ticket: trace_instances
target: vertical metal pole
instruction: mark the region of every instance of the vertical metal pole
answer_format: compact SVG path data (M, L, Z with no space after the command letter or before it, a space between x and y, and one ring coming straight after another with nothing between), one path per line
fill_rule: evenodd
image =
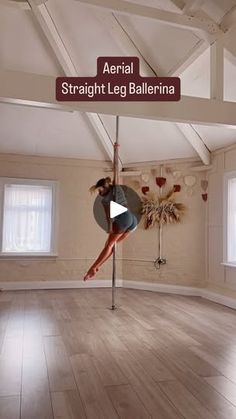
M159 223L158 230L158 257L161 258L162 249L161 242L161 227Z
M116 139L114 145L114 154L113 169L114 173L113 186L116 186L119 182L119 154L118 150L119 144L119 116L116 116ZM116 280L116 243L113 248L113 255L112 276L112 310L115 310L116 306L115 305L115 300ZM115 196L112 198L115 199Z
M113 248L113 259L112 276L112 310L115 310L116 306L115 305L115 299L116 281L116 243Z
M159 252L159 256L161 260L162 258L162 237L163 227L161 224L159 227L159 250L160 248Z
M162 259L162 232L163 226L161 225L163 224L159 225L159 258ZM161 178L163 175L163 167L161 164L160 172ZM162 187L160 190L160 196L162 196Z

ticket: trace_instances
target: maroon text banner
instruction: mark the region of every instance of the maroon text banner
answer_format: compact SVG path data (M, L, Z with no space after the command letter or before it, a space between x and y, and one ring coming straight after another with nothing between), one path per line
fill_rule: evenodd
M142 77L139 73L139 58L135 57L99 57L97 60L97 77L58 77L56 80L56 97L57 101L179 101L181 96L180 89L180 79L177 77Z

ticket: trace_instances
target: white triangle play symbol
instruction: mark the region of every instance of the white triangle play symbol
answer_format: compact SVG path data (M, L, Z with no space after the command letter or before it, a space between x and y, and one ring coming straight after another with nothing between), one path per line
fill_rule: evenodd
M113 218L127 211L129 210L125 207L113 201L110 201L110 218Z

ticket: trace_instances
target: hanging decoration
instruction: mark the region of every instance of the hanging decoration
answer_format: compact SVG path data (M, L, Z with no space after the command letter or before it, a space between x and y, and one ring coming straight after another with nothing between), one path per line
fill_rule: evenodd
M208 188L208 181L206 180L201 180L201 187L204 192L206 192Z
M142 188L142 192L145 196L149 191L149 187L147 186L143 186Z
M196 176L191 175L188 175L184 176L184 182L187 187L193 187L196 183Z
M151 192L148 192L142 200L142 213L144 216L144 223L145 229L153 228L156 224L159 225L179 223L181 221L182 217L185 212L185 206L181 203L177 203L174 196L175 192L174 187L165 195L161 196Z
M158 188L162 188L166 183L166 178L162 177L156 177L156 184L160 187Z
M176 183L173 187L174 192L180 192L181 190L181 185L177 184Z
M184 179L184 183L186 187L186 192L188 196L192 196L193 194L193 188L196 183L197 179L196 176L192 175L186 175L185 177L184 175L183 181Z
M204 192L203 194L202 192L202 198L204 202L206 202L208 198L208 192L207 194L208 185L208 181L204 179L202 180L201 181L201 187Z
M182 177L182 172L175 170L170 167L164 168L161 164L160 171L152 168L151 173L159 190L158 194L150 191L148 186L143 186L142 191L144 195L142 199L142 207L141 211L143 215L145 229L149 229L155 226L157 227L158 241L158 256L154 263L155 268L159 269L167 263L167 259L163 256L163 229L164 225L178 223L180 222L185 212L185 206L181 203L176 202L176 193L181 192L181 185L176 182L176 181ZM165 174L172 175L176 183L173 186L167 193L166 186L167 179L163 175L163 170L165 170Z
M149 181L149 174L147 173L143 173L141 176L141 178L144 183L148 183Z
M180 171L174 171L173 170L172 175L175 180L179 180L182 176L182 172Z

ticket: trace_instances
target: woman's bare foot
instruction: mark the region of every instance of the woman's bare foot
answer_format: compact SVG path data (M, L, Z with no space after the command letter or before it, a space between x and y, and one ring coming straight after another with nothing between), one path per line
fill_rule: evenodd
M85 281L93 277L97 273L98 269L99 268L90 268L86 275L85 274L84 281Z

